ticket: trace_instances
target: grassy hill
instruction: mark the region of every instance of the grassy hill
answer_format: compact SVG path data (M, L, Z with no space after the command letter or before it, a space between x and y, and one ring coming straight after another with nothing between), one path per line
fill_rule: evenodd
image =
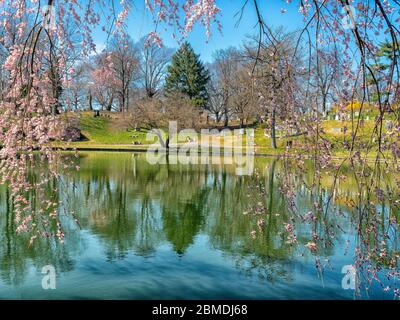
M117 115L112 117L110 114L104 114L99 117L94 117L92 112L83 112L79 114L79 124L84 140L79 142L73 143L79 146L90 145L133 145L135 141L143 144L147 144L146 139L147 130L143 130L137 131L122 123Z

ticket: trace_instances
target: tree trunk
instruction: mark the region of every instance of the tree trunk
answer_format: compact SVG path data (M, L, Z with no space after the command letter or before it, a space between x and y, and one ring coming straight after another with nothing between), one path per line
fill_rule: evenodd
M123 93L122 98L122 99L120 107L120 112L124 112L125 102L125 96Z
M90 91L89 90L88 96L88 100L89 110L91 111L93 110L92 99L92 95Z
M227 104L226 106L225 104L223 112L224 122L224 126L227 127L228 127L229 117L229 113Z
M129 93L130 95L129 86L126 90L125 106L123 107L125 108L124 111L127 112L128 112L129 106Z
M225 112L224 119L224 127L228 127L228 125L229 119L227 114Z
M170 140L169 136L168 136L165 143L165 147L168 151L170 146L170 144L169 146Z
M162 136L162 134L159 130L155 130L155 132L159 139L161 146L167 150L169 150L170 144L169 146L170 142L170 139L169 134L167 137L165 141L164 140Z
M79 107L79 99L78 94L75 93L74 96L74 111L77 111Z
M106 109L107 111L111 111L112 110L113 98L114 97L110 97L110 98L107 104Z
M271 146L274 150L275 149L277 148L276 141L276 130L275 125L276 127L276 113L275 108L274 106L272 110L271 125Z
M323 94L323 98L322 107L323 111L322 109L324 115L326 114L326 110L327 98L325 94Z

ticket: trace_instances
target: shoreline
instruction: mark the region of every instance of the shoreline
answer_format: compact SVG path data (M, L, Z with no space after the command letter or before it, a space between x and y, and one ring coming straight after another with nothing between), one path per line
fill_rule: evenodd
M138 146L108 145L94 145L92 146L67 146L65 147L55 146L54 149L67 152L81 151L86 152L101 152L144 153L148 152L149 150L148 146L144 145L140 147ZM278 149L274 152L264 152L269 149L267 148L254 147L255 152L252 154L248 154L245 152L235 152L231 150L227 150L223 148L216 148L220 152L213 153L212 149L210 148L209 156L232 156L236 155L262 157L278 157L276 158L288 157L292 158L296 156L298 152L302 152L302 150L294 149L290 149L290 151ZM345 160L349 155L335 154L331 156L333 160ZM365 159L368 161L375 161L377 152L373 151ZM380 159L380 162L385 161L389 161L393 162L394 158L390 155L384 159ZM303 154L302 155L309 159L315 156L314 154ZM170 147L170 153L178 151L179 148ZM196 154L200 156L202 152L200 147ZM257 152L258 149L261 152ZM339 153L344 151L338 151Z

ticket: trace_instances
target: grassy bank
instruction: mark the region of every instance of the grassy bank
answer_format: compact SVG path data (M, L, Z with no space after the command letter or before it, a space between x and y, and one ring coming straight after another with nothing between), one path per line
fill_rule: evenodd
M83 112L78 115L79 119L79 124L83 137L83 141L68 143L68 147L84 150L100 150L145 151L152 144L157 142L157 138L148 139L148 130L144 129L136 130L124 121L123 117L117 114L104 113L99 117L93 117L93 113L89 112ZM256 154L278 155L285 152L293 153L297 151L304 153L304 146L307 138L306 134L292 137L283 137L282 132L277 131L277 149L271 148L271 140L269 136L269 131L261 127L257 127L254 131L254 136L255 150ZM351 138L352 123L348 121L325 120L322 125L320 136L333 144L333 150L335 155L339 157L345 156L348 152L345 148L346 141L349 142ZM357 143L362 146L367 144L371 139L374 127L374 121L364 121L358 130L357 139ZM210 137L210 144L221 148L225 145L240 145L239 141L232 137L224 137L221 135ZM246 135L242 135L242 144L245 145L246 141ZM189 141L182 141L177 144L182 144L186 143ZM311 156L314 153L310 150L308 150ZM374 157L373 152L369 156ZM290 150L286 147L290 145Z

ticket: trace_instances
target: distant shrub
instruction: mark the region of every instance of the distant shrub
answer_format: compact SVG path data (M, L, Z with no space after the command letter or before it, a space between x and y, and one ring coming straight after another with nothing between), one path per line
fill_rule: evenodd
M332 108L332 112L336 113L345 112L349 113L354 112L360 112L361 109L363 111L361 112L370 113L377 112L378 110L377 106L373 104L366 102L363 103L359 101L355 100L354 101L343 104L334 104Z
M78 141L82 140L82 135L79 123L79 119L76 117L68 117L68 120L64 122L63 126L59 129L61 130L60 135L60 139L63 141L72 141L70 142Z

